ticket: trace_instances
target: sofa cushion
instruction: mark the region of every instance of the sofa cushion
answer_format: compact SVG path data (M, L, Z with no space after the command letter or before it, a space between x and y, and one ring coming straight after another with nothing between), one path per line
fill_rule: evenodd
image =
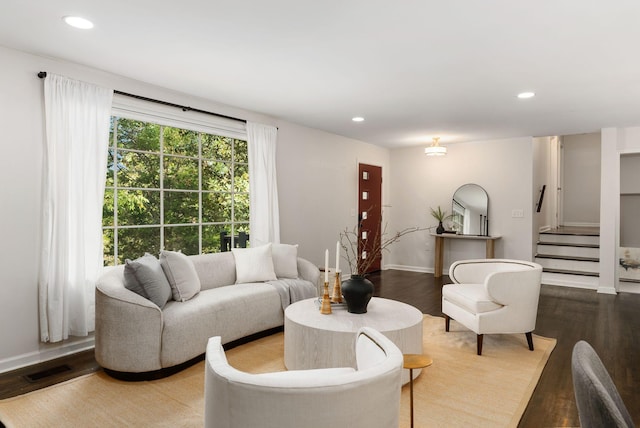
M166 276L170 285L174 300L178 302L183 302L188 300L200 292L201 287L199 278L194 267L193 263L188 256L180 252L168 251L162 250L160 256L160 262Z
M275 274L276 274L277 278L298 278L297 259L297 255L298 245L282 244L274 244L272 246L272 256Z
M272 256L272 245L270 243L262 246L250 248L233 248L232 252L235 259L236 269L236 284L268 281L277 279L275 274Z
M484 284L445 284L442 289L443 299L447 300L456 304L475 314L497 310L503 306L491 299L486 290Z
M281 307L280 298L271 285L264 283L250 283L248 284L237 284L204 290L192 299L184 303L169 302L163 312L162 347L161 361L164 368L181 363L204 353L209 338L213 336L222 336L222 344L266 330L284 325L284 313Z
M235 260L232 252L210 253L188 256L193 263L200 280L202 290L235 284L236 280L236 275Z
M125 259L124 276L125 288L130 290L148 299L161 308L163 308L172 295L171 288L164 273L160 263L153 255L147 253L143 256L134 260Z

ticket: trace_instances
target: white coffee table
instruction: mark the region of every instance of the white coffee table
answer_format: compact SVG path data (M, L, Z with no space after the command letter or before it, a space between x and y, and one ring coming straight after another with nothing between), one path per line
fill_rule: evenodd
M321 314L315 298L294 303L286 308L284 324L284 356L286 368L290 370L339 367L355 367L355 355L354 342L357 331L362 327L371 327L381 332L395 343L404 354L423 354L423 314L413 306L398 301L373 297L365 314L353 314L348 312L345 307L332 307L332 314L328 315ZM409 373L403 373L403 384L409 381ZM419 374L420 370L414 370L414 379Z

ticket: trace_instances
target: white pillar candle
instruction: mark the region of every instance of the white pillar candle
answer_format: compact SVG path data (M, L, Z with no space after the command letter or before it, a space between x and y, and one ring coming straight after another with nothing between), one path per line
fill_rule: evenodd
M328 273L329 269L328 264L329 255L329 251L327 248L325 251L325 282L328 282Z
M336 263L335 267L336 273L339 272L339 268L340 250L340 243L338 240L336 247Z

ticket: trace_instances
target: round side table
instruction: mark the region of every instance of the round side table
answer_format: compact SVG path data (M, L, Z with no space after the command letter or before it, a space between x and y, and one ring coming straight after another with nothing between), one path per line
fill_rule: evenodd
M370 327L379 331L396 344L403 354L418 354L423 352L423 314L413 306L389 299L373 297L369 304L367 314L350 314L345 307L332 308L332 314L324 315L320 313L315 299L303 300L290 305L285 309L284 332L284 357L285 367L289 370L296 370L337 367L355 367L356 363L354 341L358 330L362 327ZM408 382L408 374L403 373L403 384Z
M433 360L426 355L418 354L404 354L403 357L404 362L403 366L405 369L409 369L410 373L409 380L410 378L410 398L411 420L411 427L414 428L414 418L413 395L413 370L425 368L433 364Z

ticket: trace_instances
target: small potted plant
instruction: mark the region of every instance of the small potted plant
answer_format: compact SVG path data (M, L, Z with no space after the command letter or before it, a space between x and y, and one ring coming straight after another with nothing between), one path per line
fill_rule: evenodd
M445 230L444 225L443 227L443 222L452 217L452 215L448 215L445 209L443 211L439 205L437 208L438 209L430 208L431 214L439 223L437 228L436 229L436 233L438 234L442 234Z

